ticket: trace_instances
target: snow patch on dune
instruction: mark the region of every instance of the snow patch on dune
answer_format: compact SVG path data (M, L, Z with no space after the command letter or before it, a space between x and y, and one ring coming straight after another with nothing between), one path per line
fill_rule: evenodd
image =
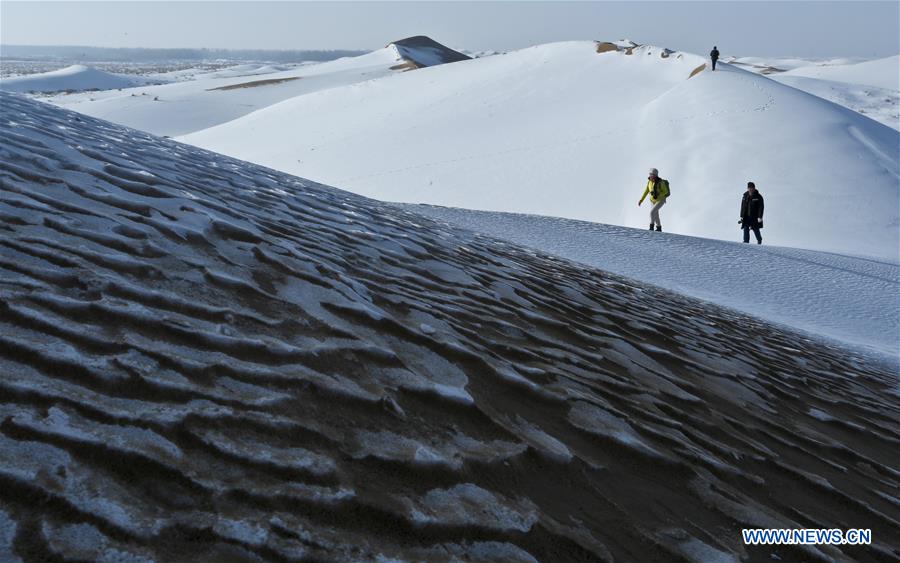
M0 90L15 92L53 93L66 91L107 90L129 88L150 83L159 82L138 76L113 74L83 65L73 65L59 70L43 73L0 79Z

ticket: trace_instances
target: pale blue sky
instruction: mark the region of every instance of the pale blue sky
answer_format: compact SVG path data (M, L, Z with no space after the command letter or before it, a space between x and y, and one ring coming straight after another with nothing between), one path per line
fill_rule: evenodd
M0 6L0 43L26 45L74 45L116 47L186 47L284 49L374 49L404 36L424 34L453 47L474 50L507 50L554 41L578 39L629 39L704 54L716 43L725 55L829 57L834 56L881 57L900 53L900 2L548 2L377 2L78 2L1 1Z

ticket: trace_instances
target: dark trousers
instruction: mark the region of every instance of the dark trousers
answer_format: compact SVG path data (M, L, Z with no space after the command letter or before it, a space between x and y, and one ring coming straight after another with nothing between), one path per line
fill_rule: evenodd
M761 232L757 226L751 226L744 222L743 227L743 243L749 243L749 233L751 229L752 229L756 239L758 243L762 242Z
M712 70L714 71L716 67L717 59L713 58L715 59L711 59L712 65Z

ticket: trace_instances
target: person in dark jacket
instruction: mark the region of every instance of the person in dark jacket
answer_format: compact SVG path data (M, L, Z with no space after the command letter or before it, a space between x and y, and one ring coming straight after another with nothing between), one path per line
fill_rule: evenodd
M715 45L710 53L710 56L712 64L712 71L715 71L716 67L716 64L719 57L719 52L716 45Z
M749 231L752 229L758 244L762 244L762 239L760 230L763 226L764 201L762 196L756 189L754 182L747 182L747 190L743 195L740 211L740 218L739 222L742 226L743 232L743 243L749 243Z

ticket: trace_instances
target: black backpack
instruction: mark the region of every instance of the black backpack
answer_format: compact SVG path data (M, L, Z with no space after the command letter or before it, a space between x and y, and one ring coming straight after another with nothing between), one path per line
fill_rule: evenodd
M671 191L669 181L664 179L659 178L652 189L650 194L653 199L658 199L659 192L658 189L660 187L664 187L665 198L671 197Z

